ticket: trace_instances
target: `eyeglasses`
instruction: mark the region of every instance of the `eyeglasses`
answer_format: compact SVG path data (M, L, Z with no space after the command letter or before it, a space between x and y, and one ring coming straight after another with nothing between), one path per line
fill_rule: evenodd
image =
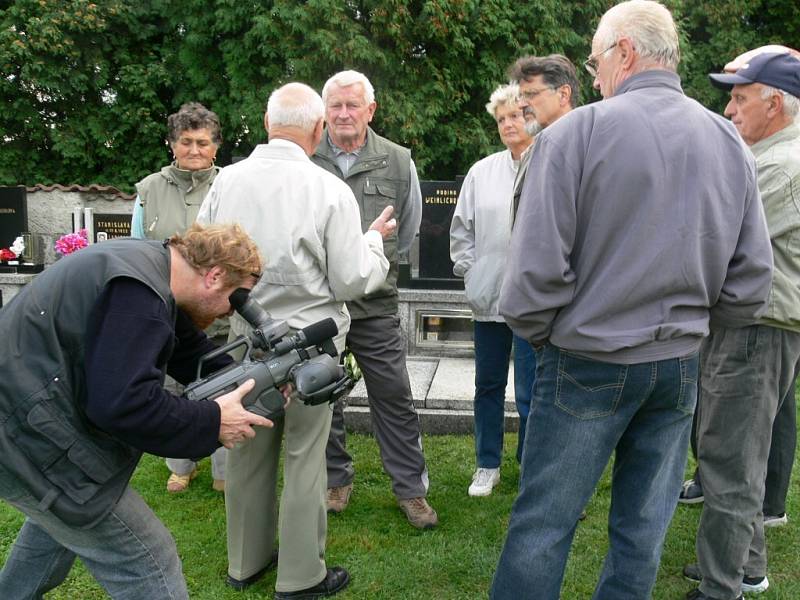
M554 87L548 86L537 90L533 90L522 92L520 92L520 97L527 101L531 101L544 91L556 89Z
M604 50L595 54L589 56L585 62L584 61L584 66L589 74L593 77L597 76L598 61L599 57L603 55L607 52L612 49L619 43L615 41L613 44Z

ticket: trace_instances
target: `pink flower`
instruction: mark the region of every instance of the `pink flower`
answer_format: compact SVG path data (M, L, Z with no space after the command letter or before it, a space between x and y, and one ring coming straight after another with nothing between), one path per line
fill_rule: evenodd
M55 243L55 250L62 255L67 255L87 246L88 244L88 238L86 229L82 229L77 233L72 233L61 236Z

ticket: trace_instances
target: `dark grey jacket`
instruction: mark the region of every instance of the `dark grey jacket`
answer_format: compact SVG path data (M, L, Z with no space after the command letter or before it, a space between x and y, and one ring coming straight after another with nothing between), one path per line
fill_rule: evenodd
M0 338L3 350L0 355L0 460L4 468L15 475L40 502L39 509L50 511L68 525L90 527L108 513L125 489L141 455L140 451L103 432L91 424L82 410L87 392L84 370L85 334L93 306L108 282L117 277L133 278L147 285L163 300L174 320L176 306L169 287L170 267L169 251L162 243L123 239L90 246L62 259L39 275L0 311Z

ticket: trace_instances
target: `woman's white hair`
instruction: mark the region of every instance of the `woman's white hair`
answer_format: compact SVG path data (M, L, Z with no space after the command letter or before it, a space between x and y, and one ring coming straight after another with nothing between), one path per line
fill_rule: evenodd
M763 85L761 92L761 99L766 100L775 94L782 94L783 98L783 114L794 119L800 114L800 99L784 91L774 87Z
M488 113L494 118L496 118L496 112L499 106L518 106L520 101L520 94L519 87L516 83L512 83L498 86L491 95L489 101L485 106Z
M604 14L599 23L596 35L599 45L603 48L607 48L624 36L630 39L636 51L642 58L651 59L663 67L675 70L680 60L680 51L677 29L671 14L667 8L658 2L650 0L629 0L613 7Z
M304 83L293 82L284 85L271 93L267 105L267 115L270 127L275 126L289 126L298 127L307 132L313 131L316 125L324 116L324 104L317 92Z
M346 70L338 73L329 78L324 85L322 91L322 100L326 105L330 87L335 84L340 87L348 87L359 83L363 86L364 94L364 98L367 104L374 102L374 89L368 78L363 74L357 71L351 70Z

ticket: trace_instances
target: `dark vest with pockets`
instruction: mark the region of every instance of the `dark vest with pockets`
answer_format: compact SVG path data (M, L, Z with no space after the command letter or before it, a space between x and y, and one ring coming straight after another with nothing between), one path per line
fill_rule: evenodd
M4 351L0 356L0 459L5 469L17 477L38 501L40 510L51 512L66 524L77 527L91 527L108 514L124 491L141 456L142 452L95 427L84 414L86 383L84 372L85 336L92 309L107 283L116 277L128 277L142 282L159 295L174 318L177 309L169 286L170 272L169 250L161 242L120 239L92 245L60 260L40 274L0 311L0 339L4 340ZM162 354L165 362L171 354L171 348ZM158 366L165 373L166 363Z
M358 203L361 216L362 231L366 231L387 205L395 206L395 216L402 215L408 198L410 182L410 151L376 134L372 129L368 128L365 145L361 148L357 159L345 177L337 165L335 154L326 132L311 159L314 163L332 173L349 185ZM390 264L386 280L380 288L358 300L346 302L352 319L396 315L398 310L398 293L397 288L398 266L397 231L383 241L384 253Z

